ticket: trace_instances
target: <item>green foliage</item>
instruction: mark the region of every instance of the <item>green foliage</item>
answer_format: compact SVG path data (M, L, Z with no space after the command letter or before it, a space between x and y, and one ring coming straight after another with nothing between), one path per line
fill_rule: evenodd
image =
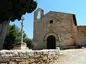
M7 49L12 48L14 43L15 43L17 34L18 33L18 29L17 29L16 25L11 25L13 26L9 25L8 28L8 32L5 39L5 42L4 47L5 45L4 49L6 46Z
M26 38L25 37L24 41L27 45L28 48L32 48L32 39Z
M21 30L15 25L9 25L8 27L8 31L6 36L5 41L3 48L6 49L11 49L15 46L13 45L16 45L21 42ZM30 47L31 47L32 40L28 38L27 37L25 32L23 30L23 35L24 33L23 38L25 43L26 42L29 48Z
M22 15L27 14L25 13L30 13L35 10L37 6L37 2L33 0L0 0L0 23L4 21L5 20L9 20L9 18L12 22L13 21L17 19L20 20Z

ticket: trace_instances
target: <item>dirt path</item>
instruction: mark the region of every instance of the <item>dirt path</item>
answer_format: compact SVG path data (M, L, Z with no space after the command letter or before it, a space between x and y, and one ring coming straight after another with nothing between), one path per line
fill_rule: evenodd
M72 49L68 50L63 50L59 53L61 53L58 59L59 60L56 60L55 64L86 64L86 49Z

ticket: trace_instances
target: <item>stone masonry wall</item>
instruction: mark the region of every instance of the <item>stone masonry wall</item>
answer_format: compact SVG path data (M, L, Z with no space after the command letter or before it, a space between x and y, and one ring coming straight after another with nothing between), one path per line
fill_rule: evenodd
M77 26L78 31L79 39L77 43L77 44L82 45L86 45L86 26Z
M72 33L77 31L74 31L74 27L75 28L73 24L74 24L73 15L71 14L59 12L49 11L51 12L49 12L43 16L43 17L37 20L34 20L34 44L33 42L34 46L32 46L36 49L46 49L47 47L47 38L51 35L53 35L56 39L56 47L60 46L65 47L74 45L74 38L72 38L74 35L74 33ZM53 22L51 25L50 20L54 21ZM60 36L60 41L59 39Z
M11 64L53 64L56 59L58 58L59 54L59 50L55 49L57 50L33 50L35 51L31 50L4 50L0 51L0 64L4 63Z

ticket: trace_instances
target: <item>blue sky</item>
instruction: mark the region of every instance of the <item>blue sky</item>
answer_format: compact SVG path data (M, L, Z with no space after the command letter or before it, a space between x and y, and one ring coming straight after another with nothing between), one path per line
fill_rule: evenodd
M79 25L86 25L86 0L35 0L39 3L38 4L37 8L42 8L43 9L45 14L51 10L51 11L64 12L68 13L72 13L76 15L77 23ZM33 12L29 14L25 14L24 17L24 30L28 37L32 39L33 37L33 28L34 16L34 12ZM15 22L11 22L11 24L16 24L20 29L21 27L21 21L17 21L17 19Z

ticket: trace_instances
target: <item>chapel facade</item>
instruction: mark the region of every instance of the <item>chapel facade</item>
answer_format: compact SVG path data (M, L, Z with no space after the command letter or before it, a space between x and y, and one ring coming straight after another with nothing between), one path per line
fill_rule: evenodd
M85 35L86 31L86 26L77 26L77 23L75 14L66 13L60 12L51 11L45 14L44 13L43 9L39 9L41 8L37 9L34 13L34 24L33 39L33 49L56 49L56 47L71 48L71 47L73 48L77 45L85 45L86 39L85 39L86 37L86 33ZM37 17L39 12L40 12L40 18Z

